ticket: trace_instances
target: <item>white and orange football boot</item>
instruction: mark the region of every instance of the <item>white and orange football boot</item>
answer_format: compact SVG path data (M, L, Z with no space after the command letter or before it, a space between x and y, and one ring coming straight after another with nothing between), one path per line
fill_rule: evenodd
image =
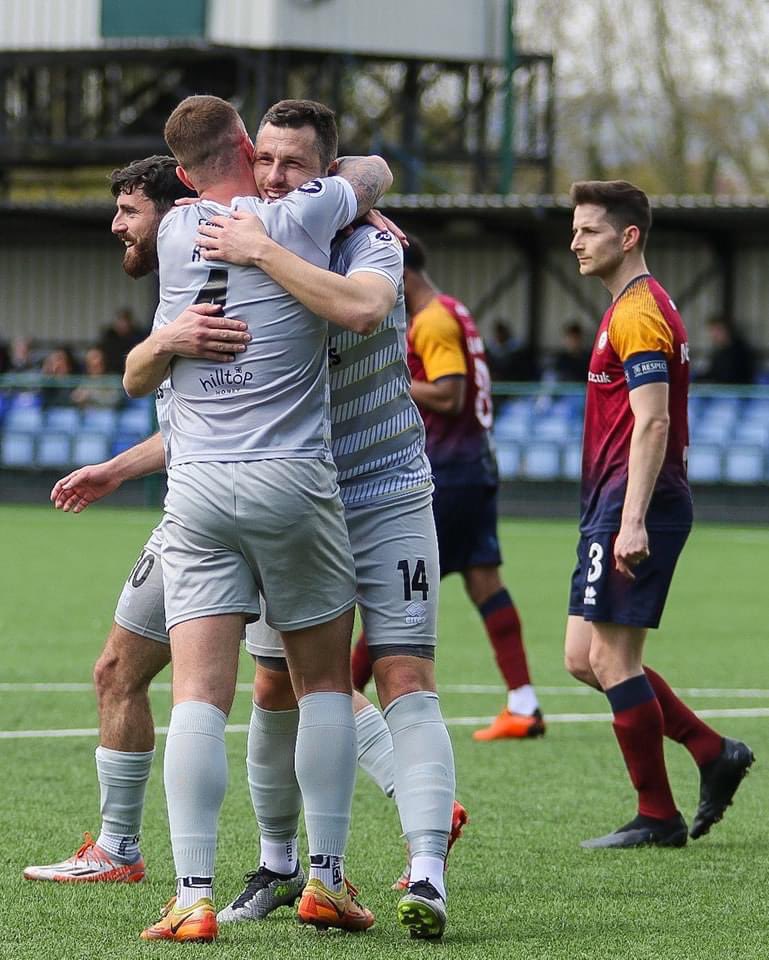
M133 883L143 881L145 874L144 863L142 859L130 864L116 862L102 849L96 843L89 832L85 832L82 846L67 860L49 865L27 866L23 872L24 879L48 881L63 883L82 883L105 882Z

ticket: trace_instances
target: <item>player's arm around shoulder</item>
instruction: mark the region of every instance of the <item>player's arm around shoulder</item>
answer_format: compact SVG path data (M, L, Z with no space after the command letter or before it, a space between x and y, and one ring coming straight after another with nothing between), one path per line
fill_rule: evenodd
M364 215L371 209L392 184L393 178L389 167L384 159L375 155L364 157L344 157L338 159L337 164L336 175L348 181L352 187L357 201L357 210L355 219Z
M177 356L206 359L217 362L233 362L238 354L243 352L251 338L245 322L221 316L221 308L218 304L202 303L191 305L169 324L157 327L146 340L136 346L127 357L123 383L126 393L132 397L144 396L154 391L169 376L171 360Z
M260 219L252 214L236 210L231 218L214 218L214 227L201 227L198 238L205 259L223 260L258 267L314 314L341 327L363 335L371 334L393 308L397 295L397 282L389 275L402 276L402 254L399 249L391 258L396 261L387 270L368 266L354 254L347 275L342 275L314 265L271 239ZM365 228L361 228L357 233L365 234ZM370 243L366 234L363 242Z

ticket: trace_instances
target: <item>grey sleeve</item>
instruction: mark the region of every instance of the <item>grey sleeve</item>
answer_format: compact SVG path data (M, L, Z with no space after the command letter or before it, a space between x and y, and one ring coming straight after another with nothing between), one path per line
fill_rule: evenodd
M332 269L346 276L350 276L358 272L372 272L383 276L390 281L397 291L403 276L403 251L399 241L386 231L380 231L370 225L356 229L352 236L342 241L338 259L335 255L332 261Z
M329 177L309 181L286 196L280 203L289 215L298 222L306 233L320 249L328 250L331 241L337 232L355 219L357 212L357 200L351 185L340 177Z

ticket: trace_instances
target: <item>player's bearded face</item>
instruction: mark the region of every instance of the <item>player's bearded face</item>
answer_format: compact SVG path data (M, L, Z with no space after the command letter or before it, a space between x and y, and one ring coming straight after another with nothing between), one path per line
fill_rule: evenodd
M605 277L615 272L624 259L622 240L622 234L608 219L604 208L591 204L583 204L575 208L573 222L573 238L570 248L577 258L581 275Z
M314 127L308 125L296 129L276 126L268 123L257 133L254 156L254 175L258 193L263 199L278 200L307 181L328 174L321 166Z
M130 194L121 193L116 201L117 210L112 225L112 232L124 244L123 268L127 275L133 278L139 278L157 269L157 235L160 218L153 203L146 197L141 189L137 188Z

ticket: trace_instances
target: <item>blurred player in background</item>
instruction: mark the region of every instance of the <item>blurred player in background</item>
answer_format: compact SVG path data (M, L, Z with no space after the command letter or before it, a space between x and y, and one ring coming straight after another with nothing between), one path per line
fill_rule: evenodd
M454 769L451 745L440 711L434 675L439 572L437 541L431 507L432 484L421 419L409 392L401 246L390 232L365 224L333 243L331 271L317 268L271 241L256 218L236 214L201 227L200 244L208 258L260 267L316 314L340 325L330 327L331 440L356 568L358 605L370 639L376 685L385 718L359 694L356 712L359 737L365 738L365 764L385 792L394 793L412 860L397 915L416 937L440 937L447 919L443 871L452 818ZM278 904L270 890L284 888L297 869L298 788L290 758L289 724L297 712L278 634L259 624L247 629L247 648L258 658L248 750L249 783L262 841L259 869L250 875L247 887L219 917L226 921L260 919ZM256 137L255 174L259 194L278 200L307 179L333 173L335 150L323 149L328 111L308 101L284 101L267 112ZM454 812L460 828L464 812L460 806ZM274 762L280 749L290 762Z
M480 612L508 689L507 704L489 727L475 732L476 740L537 737L545 734L545 726L529 673L518 611L500 576L501 556L497 534L497 468L490 440L492 417L489 374L481 338L466 306L439 291L426 273L426 252L417 238L411 236L404 257L404 279L406 307L411 319L409 330L409 365L412 376L411 391L425 421L428 456L432 467L435 487L433 509L438 535L441 577L459 571L469 596ZM363 690L372 672L365 632L357 642L353 655L353 684Z
M689 351L686 330L669 295L649 273L643 254L652 216L646 194L625 181L575 183L570 194L574 205L572 250L577 258L582 276L598 276L613 298L598 328L588 374L583 453L580 535L577 564L572 581L565 646L567 668L575 677L605 692L613 713L613 728L638 797L638 816L613 832L582 843L585 848L637 847L642 845L681 846L687 842L687 826L674 802L664 761L663 736L667 735L687 748L700 768L700 798L689 835L697 839L719 821L754 758L746 744L722 737L698 718L642 660L647 630L658 627L676 563L692 525L692 502L686 474Z

